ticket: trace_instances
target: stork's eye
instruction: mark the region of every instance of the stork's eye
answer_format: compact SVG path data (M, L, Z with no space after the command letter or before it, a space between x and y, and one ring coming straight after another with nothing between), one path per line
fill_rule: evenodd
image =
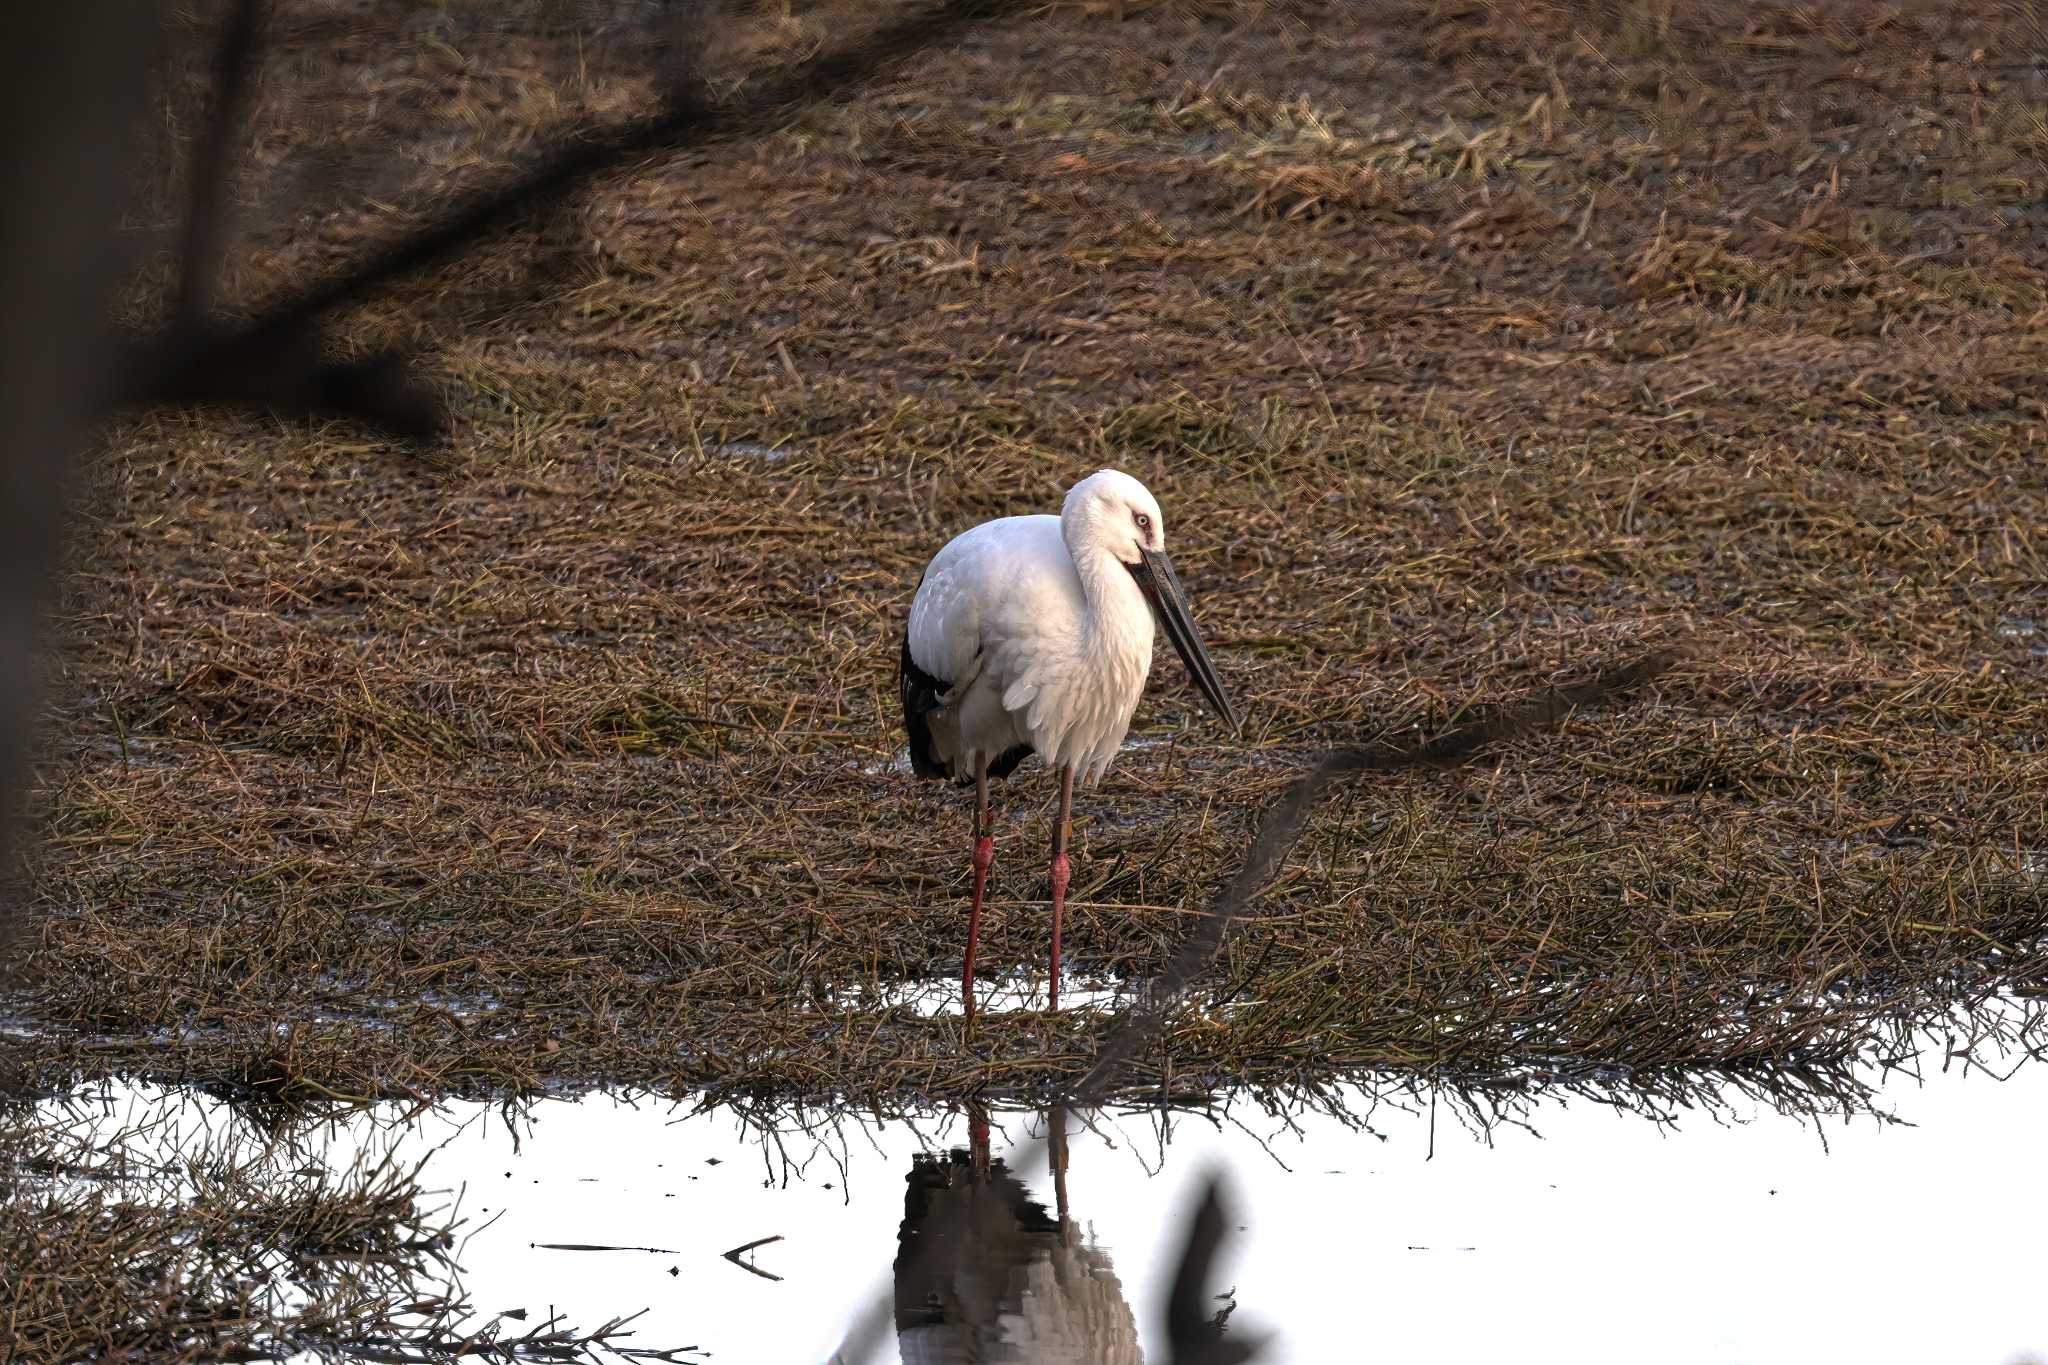
M1135 524L1141 529L1149 529L1151 523L1148 515L1141 512L1134 513Z

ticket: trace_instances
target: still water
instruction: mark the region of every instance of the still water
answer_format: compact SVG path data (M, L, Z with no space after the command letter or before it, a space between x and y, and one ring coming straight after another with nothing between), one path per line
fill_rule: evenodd
M343 1170L365 1152L423 1163L421 1181L461 1213L460 1278L482 1321L516 1310L521 1329L552 1314L583 1330L642 1310L625 1345L673 1350L680 1361L825 1362L860 1312L893 1299L906 1308L875 1359L940 1360L951 1337L917 1327L918 1302L946 1298L990 1341L1020 1344L1019 1360L1164 1360L1161 1314L1182 1238L1181 1215L1210 1171L1222 1171L1232 1233L1209 1286L1233 1333L1267 1334L1269 1365L1374 1359L1425 1361L1960 1362L2006 1365L2048 1356L2048 1068L2025 1064L2008 1080L1943 1060L1937 1048L1912 1076L1891 1072L1877 1102L1901 1120L1796 1118L1746 1100L1665 1123L1582 1099L1535 1102L1520 1122L1481 1128L1423 1097L1398 1105L1350 1092L1351 1120L1320 1111L1276 1117L1244 1097L1207 1115L1107 1113L1068 1117L1064 1180L1048 1172L1045 1114L991 1114L984 1150L963 1114L881 1122L820 1112L762 1122L617 1094L543 1100L513 1112L485 1103L384 1107L298 1136L306 1157ZM959 1199L979 1200L969 1222L1017 1247L1000 1285L897 1285L892 1267L904 1227ZM248 1122L220 1101L160 1087L116 1085L67 1102L82 1127L153 1123L151 1141L172 1147L235 1136ZM1090 1344L1070 1353L1058 1343L1083 1319Z

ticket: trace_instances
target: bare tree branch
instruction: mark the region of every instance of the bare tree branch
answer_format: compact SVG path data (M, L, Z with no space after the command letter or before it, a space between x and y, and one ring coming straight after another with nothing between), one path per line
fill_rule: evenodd
M257 334L202 324L127 343L115 368L121 377L120 405L146 406L246 405L292 415L337 417L360 421L413 441L431 441L445 433L448 418L440 395L400 352L383 352L358 362L328 358L324 333L314 326Z
M233 150L247 100L266 0L232 0L221 39L210 122L193 153L175 324L194 328L211 310L213 292L225 253Z
M1579 708L1611 701L1638 690L1671 667L1676 655L1663 651L1601 669L1587 680L1548 691L1523 704L1483 709L1472 719L1420 743L1376 743L1333 750L1266 811L1247 857L1138 1004L1108 1024L1095 1062L1066 1100L1080 1107L1100 1102L1114 1085L1123 1066L1157 1033L1170 1006L1214 958L1231 923L1243 913L1252 896L1278 874L1301 835L1309 813L1334 779L1357 773L1389 773L1416 768L1450 768L1468 762L1495 745L1561 725Z
M866 38L795 64L722 106L707 105L694 76L701 36L673 32L663 44L663 102L654 112L558 142L505 182L448 202L423 226L371 251L238 326L218 330L178 323L129 349L118 405L252 403L282 411L355 417L414 438L430 438L445 429L445 415L430 388L393 355L358 364L323 361L325 317L393 283L470 249L579 190L600 175L647 156L773 131L805 108L842 95L875 77L887 66L955 38L974 24L1023 10L1025 0L940 0L887 23Z
M432 265L579 187L598 175L655 152L670 153L703 143L771 132L808 106L825 102L873 79L886 66L949 40L972 24L1023 8L1022 0L946 0L894 21L863 40L799 63L731 104L715 107L671 97L661 111L557 144L511 180L448 205L435 222L389 244L296 295L278 302L247 330L296 329L395 280Z

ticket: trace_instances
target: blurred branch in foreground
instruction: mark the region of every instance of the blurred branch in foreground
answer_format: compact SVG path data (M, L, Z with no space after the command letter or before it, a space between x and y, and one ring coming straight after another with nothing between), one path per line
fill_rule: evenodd
M1605 666L1584 680L1549 690L1524 703L1480 708L1472 718L1424 741L1397 744L1383 741L1331 750L1265 812L1247 857L1168 964L1136 1004L1108 1026L1092 1067L1075 1088L1070 1103L1095 1104L1107 1095L1119 1069L1157 1033L1167 1010L1214 958L1231 923L1243 914L1252 896L1278 874L1302 834L1308 814L1333 781L1352 774L1386 774L1414 768L1451 768L1477 759L1498 744L1538 732L1560 728L1580 708L1614 702L1639 690L1670 668L1676 655L1660 651L1623 663Z
M86 437L104 372L102 318L116 279L115 227L125 200L129 144L143 103L154 15L120 0L83 0L76 4L25 6L9 14L0 43L0 229L0 436L0 867L13 879L40 683L39 649L62 542L74 456ZM0 946L9 937L16 897L10 888L0 912Z
M956 0L913 8L866 35L744 86L730 101L714 105L704 100L697 57L703 36L683 28L649 44L662 93L660 105L643 115L565 137L544 148L505 181L427 208L424 225L361 254L356 260L236 324L215 322L205 309L224 243L222 194L233 125L251 58L257 0L237 0L224 35L213 123L195 160L179 310L160 332L128 343L111 401L122 406L252 405L291 415L328 415L357 420L418 441L443 434L447 416L439 398L403 355L386 352L353 362L328 359L325 325L330 316L393 282L474 248L503 230L552 208L602 175L645 157L771 132L801 111L864 85L892 64L956 38L971 25L1023 9L1020 0ZM704 8L689 5L675 24L699 20Z

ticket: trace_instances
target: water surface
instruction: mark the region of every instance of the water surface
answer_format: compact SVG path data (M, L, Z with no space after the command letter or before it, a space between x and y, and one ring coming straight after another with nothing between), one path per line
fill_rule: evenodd
M1210 1170L1224 1170L1233 1231L1212 1287L1233 1331L1271 1332L1270 1365L1377 1358L1441 1362L1674 1360L1683 1362L1978 1361L2003 1365L2048 1353L2047 1067L2025 1066L2006 1082L1935 1055L1918 1079L1892 1073L1879 1098L1901 1121L1795 1118L1747 1100L1669 1124L1585 1100L1535 1102L1521 1122L1481 1129L1445 1104L1372 1102L1362 1090L1335 1096L1355 1112L1272 1115L1246 1097L1206 1115L1104 1114L1069 1118L1063 1202L1047 1169L1044 1115L993 1114L988 1144L990 1215L1020 1219L1030 1246L1022 1297L1048 1299L1060 1279L1087 1278L1092 1314L1123 1307L1144 1359L1163 1360L1160 1314L1180 1246L1181 1214ZM464 1225L455 1260L482 1322L509 1309L589 1328L642 1310L629 1345L677 1350L682 1360L824 1361L861 1310L890 1297L907 1192L973 1168L969 1122L958 1113L883 1122L814 1112L767 1121L600 1093L511 1109L484 1103L383 1107L296 1137L307 1156L343 1170L365 1151L423 1163L421 1183L459 1207ZM221 1101L150 1086L113 1086L78 1111L81 1126L154 1121L163 1148L258 1130ZM1033 1331L1014 1294L996 1337ZM1125 1359L1117 1343L1091 1358Z

